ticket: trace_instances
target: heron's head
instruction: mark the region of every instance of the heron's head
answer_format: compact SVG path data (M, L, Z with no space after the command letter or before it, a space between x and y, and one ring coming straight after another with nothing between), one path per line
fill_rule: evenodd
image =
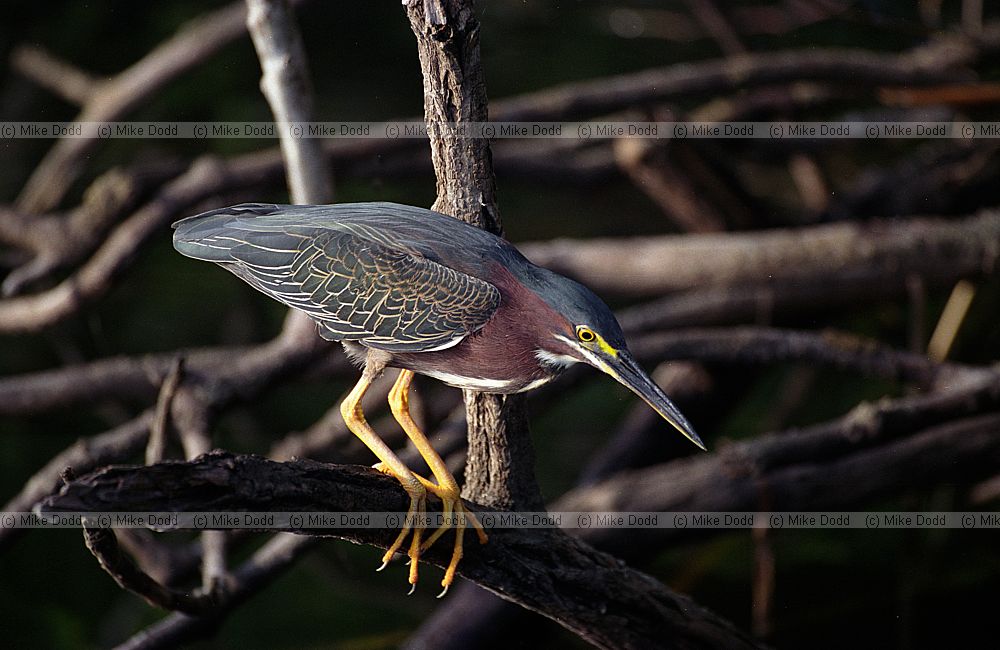
M609 307L591 291L581 284L552 272L540 274L536 289L537 294L566 321L545 324L546 336L542 337L536 355L542 363L558 367L584 362L606 373L635 393L681 433L700 448L705 449L704 444L691 425L671 401L641 367L628 349L621 327Z

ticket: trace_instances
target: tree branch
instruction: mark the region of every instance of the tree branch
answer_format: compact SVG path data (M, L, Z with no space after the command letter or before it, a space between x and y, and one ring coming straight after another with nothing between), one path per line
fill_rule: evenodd
M11 68L69 102L79 105L86 103L100 83L96 77L58 58L40 47L32 45L21 45L13 49L10 58Z
M603 510L685 512L769 511L782 512L834 510L861 507L880 497L927 489L942 484L969 486L994 475L1000 456L1000 439L995 435L1000 421L996 393L988 399L973 397L975 408L943 408L937 403L933 408L913 400L898 400L882 405L863 405L847 416L815 427L735 443L716 454L689 458L623 473L599 484L567 492L553 508L571 511ZM598 547L635 562L667 545L718 534L711 530L656 529L627 540L609 530L586 530L584 538ZM934 416L923 422L899 415L900 409L915 408ZM955 419L942 419L942 414L950 411ZM994 379L990 391L998 390Z
M665 588L662 584L621 564L615 559L557 531L542 529L494 530L489 545L469 550L459 573L506 598L548 616L599 647L650 648L668 647L691 648L719 648L756 647L755 643L724 620ZM326 465L309 461L276 462L257 457L215 452L190 462L168 462L136 468L111 467L72 482L44 504L43 511L314 511L401 512L407 509L408 497L394 479L369 468ZM306 534L333 536L386 548L396 533L392 529L300 530ZM447 565L449 552L435 546L427 552L426 559L439 566Z
M667 512L771 510L775 512L833 510L863 507L880 497L942 484L971 485L994 474L1000 455L1000 437L995 435L1000 423L1000 378L995 374L970 381L950 391L861 405L844 417L811 427L730 443L718 451L603 477L601 482L589 482L561 496L550 508L555 511L602 511ZM419 630L406 647L415 650L425 647L454 649L518 638L516 632L496 632L500 630L523 630L527 622L523 613L466 583ZM575 531L583 540L639 566L669 546L732 532L724 529L691 530L665 528L642 531L586 529Z
M227 592L216 600L217 605L202 616L192 616L179 612L174 613L143 630L118 646L115 650L149 650L172 649L211 635L225 619L231 610L267 586L290 567L294 562L315 545L317 538L284 534L278 534L262 546L249 560L232 572Z
M65 450L55 456L41 469L25 483L20 492L4 505L4 511L29 512L44 498L56 492L63 483L62 477L68 467L77 475L82 475L104 465L122 461L139 453L146 444L154 416L153 410L149 409L127 422L104 433L88 438L82 438ZM24 529L0 528L0 550L23 533Z
M710 95L723 90L742 89L794 80L805 80L881 86L924 85L946 81L970 80L974 76L960 68L973 62L984 53L1000 48L1000 24L991 24L976 39L956 33L899 55L859 50L813 48L806 50L751 54L701 62L677 64L604 79L569 84L493 103L494 118L503 121L538 121L568 119L610 112L628 106L657 101L669 101L684 97Z
M0 294L5 298L20 293L24 287L58 269L67 267L84 258L102 243L112 225L138 206L139 201L154 188L176 177L185 167L179 163L170 161L139 165L129 169L114 168L98 177L87 189L80 205L64 214L35 215L0 209L0 240L22 249L29 256L27 261L11 271L0 286Z
M471 0L412 0L405 3L412 30L416 37L423 78L425 119L429 127L432 158L437 179L437 198L431 208L498 234L502 234L489 141L485 139L446 136L448 124L484 122L488 120L487 101L479 48L479 26ZM530 440L524 398L519 395L502 396L465 391L468 427L469 450L463 494L494 507L540 509L543 503L534 475L533 465L534 455Z
M905 229L888 220L865 223L841 223L749 233L673 236L579 241L566 240L520 245L522 252L535 263L577 279L598 292L648 296L678 290L723 285L830 282L831 276L879 281L911 274L934 276L943 273L977 275L994 271L1000 252L1000 210L985 209L972 216L952 220L924 218L907 220Z
M764 280L756 280L749 284L719 285L693 289L627 308L618 313L618 319L626 333L636 334L642 332L700 326L725 325L744 323L767 323L791 316L849 312L867 307L875 302L907 296L909 276L902 274L895 276L886 275L876 280L846 275L853 272L844 270L844 274L809 278L802 282L790 279L771 285ZM917 276L927 288L948 287L963 276L962 269L942 268Z
M131 262L145 243L181 212L233 183L233 176L241 176L241 182L260 182L276 170L260 165L256 158L246 157L226 163L207 158L196 161L187 172L166 185L157 196L111 232L94 256L71 276L53 288L37 294L0 301L0 333L7 333L39 330L78 312L83 306L105 294L115 279ZM87 142L78 138L64 141L71 142Z
M203 61L243 34L245 10L241 1L234 3L187 23L176 34L119 74L93 88L75 122L91 122L114 121L144 102L164 85ZM103 141L90 138L60 138L30 177L17 201L18 208L27 212L44 212L56 207L82 170L81 161Z
M256 396L282 378L315 360L317 351L324 345L311 323L287 318L282 333L275 339L245 355L215 358L219 365L197 368L194 356L187 367L188 376L196 381L200 399L207 408L219 409L238 399L246 400ZM99 435L81 439L71 447L56 456L29 480L19 494L5 506L8 510L27 511L42 498L58 488L61 476L66 467L73 467L79 475L99 466L122 461L140 453L147 443L154 416L152 407L125 424ZM4 543L18 534L23 529L0 529L0 543ZM156 380L157 387L165 379L165 374Z
M289 125L295 122L305 123L314 121L312 92L303 43L292 13L286 0L246 0L248 11L246 20L262 69L261 87L279 127L281 148L292 202L298 204L322 204L330 202L332 194L328 165L319 140L293 137Z
M579 112L591 115L654 100L725 91L755 83L770 83L808 78L814 73L810 57L815 56L825 61L822 67L834 78L845 74L854 83L893 83L926 74L928 79L954 78L952 67L971 62L1000 43L1000 26L990 25L977 40L959 34L897 56L848 51L794 52L749 57L744 75L743 64L726 59L691 65L684 64L644 72L565 86L555 89L494 102L493 115L496 120L537 119L560 119L571 106L574 115ZM79 287L68 281L49 291L14 302L0 304L0 332L31 330L46 326L75 312L79 301L93 300L106 290L105 270L97 269L96 285L86 281ZM256 186L280 175L282 162L276 151L266 150L255 154L233 158L226 165L232 173L214 181L203 194ZM325 150L332 160L350 160L399 147L408 148L419 146L419 141L399 140L394 142L327 143ZM175 50L173 46L160 48L150 55L166 56ZM71 142L72 148L91 141L83 139L69 139L61 142ZM629 90L623 94L608 91L609 87ZM54 180L44 187L58 187ZM171 65L162 65L174 75ZM160 63L149 67L159 71ZM177 215L171 213L164 222Z
M83 531L86 546L98 560L102 568L123 588L140 596L150 604L162 608L197 615L204 614L216 606L211 595L198 593L192 594L167 588L138 568L132 560L119 546L114 531L110 529L92 528L85 525Z
M186 372L202 379L212 378L216 397L252 394L276 370L282 377L288 372L305 367L323 366L323 376L335 376L351 368L349 362L332 347L316 341L310 342L311 326L307 321L298 334L287 325L279 337L255 346L244 346L183 349L168 353L108 358L62 368L0 378L0 415L21 415L112 400L134 400L147 403L153 400L167 377L177 356L184 356Z
M753 364L784 362L808 362L914 384L929 389L940 376L952 378L958 373L980 374L990 372L983 369L939 363L923 355L895 349L875 341L847 333L834 331L817 332L748 326L711 329L691 329L649 334L634 338L631 347L638 358L660 361L674 359L695 360L708 363Z

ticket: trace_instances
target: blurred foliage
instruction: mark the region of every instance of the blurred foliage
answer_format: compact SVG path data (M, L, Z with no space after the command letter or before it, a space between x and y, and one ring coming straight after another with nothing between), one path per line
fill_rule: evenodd
M995 608L1000 571L994 536L964 531L784 531L773 539L777 564L774 642L780 647L952 647L971 632L986 629ZM180 347L264 341L276 332L284 310L220 270L175 255L165 232L110 295L79 318L37 336L9 336L0 341L0 370L7 375L110 355L165 351ZM396 645L434 609L434 571L426 571L427 586L406 599L401 565L375 576L378 552L331 541L234 614L206 647L379 649ZM482 1L478 5L489 95L497 99L557 84L720 55L711 39L678 42L644 36L641 23L626 25L635 38L624 38L611 29L613 12L664 7L683 13L685 2ZM4 647L90 648L110 646L159 616L103 574L74 530L28 534L0 558L0 628ZM398 2L313 2L299 11L314 81L318 119L348 121L417 116L423 111L421 81L412 34ZM154 2L9 1L0 24L0 60L18 44L35 43L91 73L108 76L137 60L188 20L223 2L174 0ZM507 233L514 241L562 236L640 235L672 229L655 205L625 180L571 187L500 177L500 199ZM609 381L594 376L534 421L540 483L552 499L571 486L578 471L633 402ZM258 90L259 68L246 37L170 85L129 117L135 120L269 120L269 110ZM749 535L736 534L667 551L648 569L739 624L749 626L752 547ZM842 16L783 34L747 36L745 43L754 51L841 45L893 51L914 46L926 38L913 1L866 0ZM11 495L58 450L119 420L130 405L110 405L97 409L3 422L0 443L0 494ZM223 426L230 431L251 420L260 433L304 428L330 406L345 386L325 383L293 386L238 410ZM214 140L109 141L97 151L67 204L73 204L93 178L111 167L162 157L189 158L207 151L224 156L256 149L270 141ZM782 425L799 425L841 414L858 401L900 391L898 387L821 371L814 374L807 396ZM715 434L737 438L760 432L761 420L799 368L778 367L744 372L747 389ZM0 75L0 120L71 120L77 110L5 68ZM1000 290L995 279L980 291L954 353L959 360L982 363L1000 351L1000 331L995 327ZM401 181L375 178L337 182L337 200L392 200L427 206L433 201L433 178ZM909 317L905 306L887 305L823 322L905 347ZM862 142L823 141L833 149L830 166L845 183L868 167L889 164L909 142L871 147ZM42 140L0 141L5 174L0 175L0 200L10 202L52 142ZM758 191L771 197L790 190L787 178L761 170ZM931 295L926 325L931 328L945 296ZM556 630L549 642L580 646L570 635ZM944 2L945 21L955 21L959 2ZM948 498L947 490L934 490L913 499ZM258 200L287 199L274 190ZM728 6L760 5L761 1L724 3Z

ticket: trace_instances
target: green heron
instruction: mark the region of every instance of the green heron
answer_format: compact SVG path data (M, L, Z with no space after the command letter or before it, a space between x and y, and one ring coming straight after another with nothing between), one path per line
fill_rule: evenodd
M383 556L383 569L413 531L409 549L411 586L416 584L418 557L449 527L447 523L423 541L421 527L412 524L424 511L428 491L442 499L445 522L453 522L456 532L453 553L442 582L446 592L461 558L464 529L471 523L483 544L487 538L475 516L463 506L456 481L409 414L407 396L415 372L457 387L495 393L517 393L535 388L553 379L568 366L582 361L602 370L632 390L693 443L705 449L690 424L629 353L620 325L604 302L579 283L531 263L507 241L454 218L425 209L387 202L329 205L240 204L190 217L175 223L174 247L186 256L219 264L261 292L313 318L323 339L342 342L348 355L363 366L362 377L340 406L346 425L380 460L376 467L398 479L411 499L403 528ZM388 366L402 369L387 398L393 414L429 466L436 483L412 472L367 424L360 401L371 384Z

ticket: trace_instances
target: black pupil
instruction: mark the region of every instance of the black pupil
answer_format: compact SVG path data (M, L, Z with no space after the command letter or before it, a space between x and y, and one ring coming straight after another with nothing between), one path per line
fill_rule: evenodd
M594 336L592 332L588 330L581 330L581 339L585 341L592 341Z

